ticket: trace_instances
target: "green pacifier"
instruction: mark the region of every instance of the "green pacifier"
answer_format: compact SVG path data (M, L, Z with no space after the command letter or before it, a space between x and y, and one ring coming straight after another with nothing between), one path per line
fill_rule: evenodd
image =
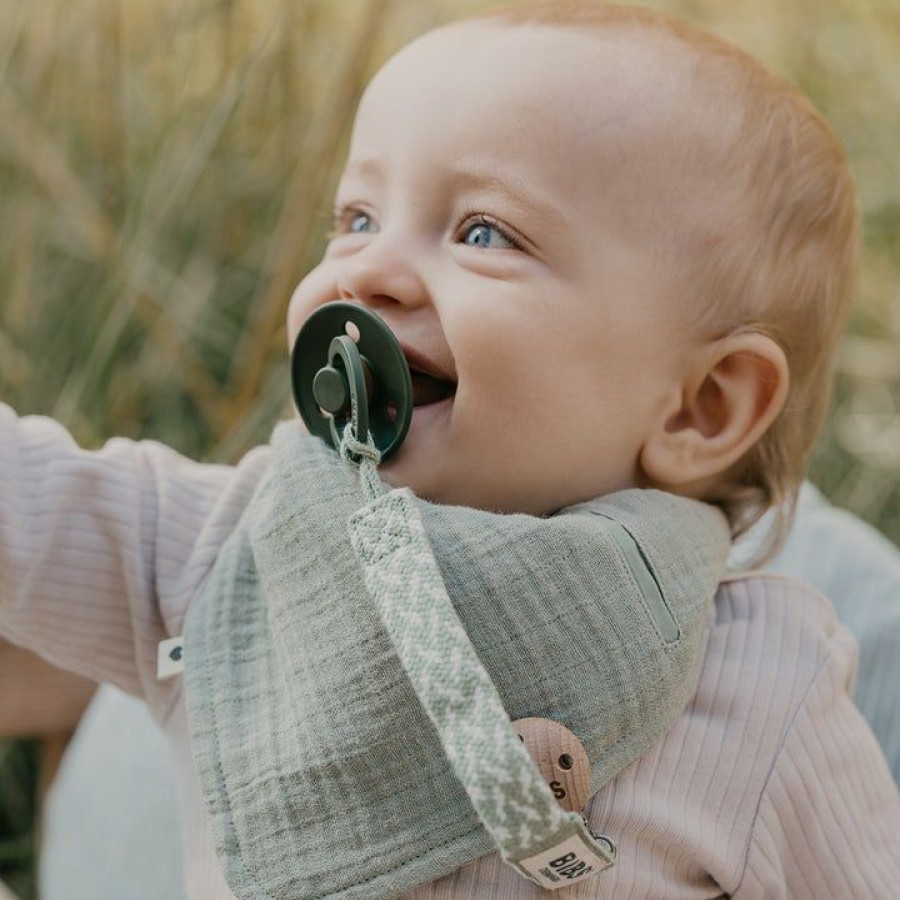
M306 322L297 336L291 355L291 377L295 403L310 433L322 437L339 450L346 425L351 424L354 438L364 444L370 436L382 459L389 457L400 445L407 434L413 413L413 392L409 367L397 339L379 316L358 304L337 301L321 306Z

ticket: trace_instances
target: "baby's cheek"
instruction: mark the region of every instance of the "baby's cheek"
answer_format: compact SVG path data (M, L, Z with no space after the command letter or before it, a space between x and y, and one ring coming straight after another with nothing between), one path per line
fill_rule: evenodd
M297 334L312 312L324 303L338 299L338 292L336 284L322 263L305 276L294 291L288 306L286 321L289 349L293 346Z

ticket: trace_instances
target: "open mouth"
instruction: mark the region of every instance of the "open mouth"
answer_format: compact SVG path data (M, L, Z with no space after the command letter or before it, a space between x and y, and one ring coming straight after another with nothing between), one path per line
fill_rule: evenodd
M454 396L457 389L457 382L446 369L430 357L406 344L400 344L409 367L413 392L413 407L421 407L436 404Z
M440 402L455 395L457 384L452 381L439 378L411 367L410 371L413 390L413 401L414 407L424 406Z

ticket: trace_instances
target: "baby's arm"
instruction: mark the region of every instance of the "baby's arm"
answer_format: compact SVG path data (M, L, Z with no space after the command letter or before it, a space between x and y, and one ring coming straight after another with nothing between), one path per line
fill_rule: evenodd
M762 796L741 884L733 896L739 900L838 897L848 900L880 900L895 897L900 883L900 851L896 840L900 830L900 796L872 732L851 699L849 687L855 668L855 650L848 635L841 644L834 644L789 729Z
M20 418L0 403L0 632L13 642L31 648L53 663L98 681L110 681L126 691L146 697L156 683L156 643L179 631L186 605L246 503L264 463L265 451L254 451L237 469L193 463L160 444L113 439L97 452L82 451L63 428L52 420L36 417Z

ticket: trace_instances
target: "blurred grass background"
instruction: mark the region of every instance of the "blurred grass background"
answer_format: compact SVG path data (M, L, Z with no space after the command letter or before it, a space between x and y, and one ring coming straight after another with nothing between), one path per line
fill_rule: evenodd
M267 435L289 400L283 315L292 287L319 256L354 105L367 78L391 51L427 28L496 3L468 0L45 0L0 5L0 396L22 413L51 414L90 447L113 435L159 439L194 457L231 462ZM843 138L853 160L866 222L860 298L840 359L834 410L811 475L829 496L900 541L900 96L900 7L895 0L757 0L749 5L710 0L663 0L647 4L686 16L741 44L808 92ZM34 897L36 757L27 743L0 742L0 875L22 898Z

